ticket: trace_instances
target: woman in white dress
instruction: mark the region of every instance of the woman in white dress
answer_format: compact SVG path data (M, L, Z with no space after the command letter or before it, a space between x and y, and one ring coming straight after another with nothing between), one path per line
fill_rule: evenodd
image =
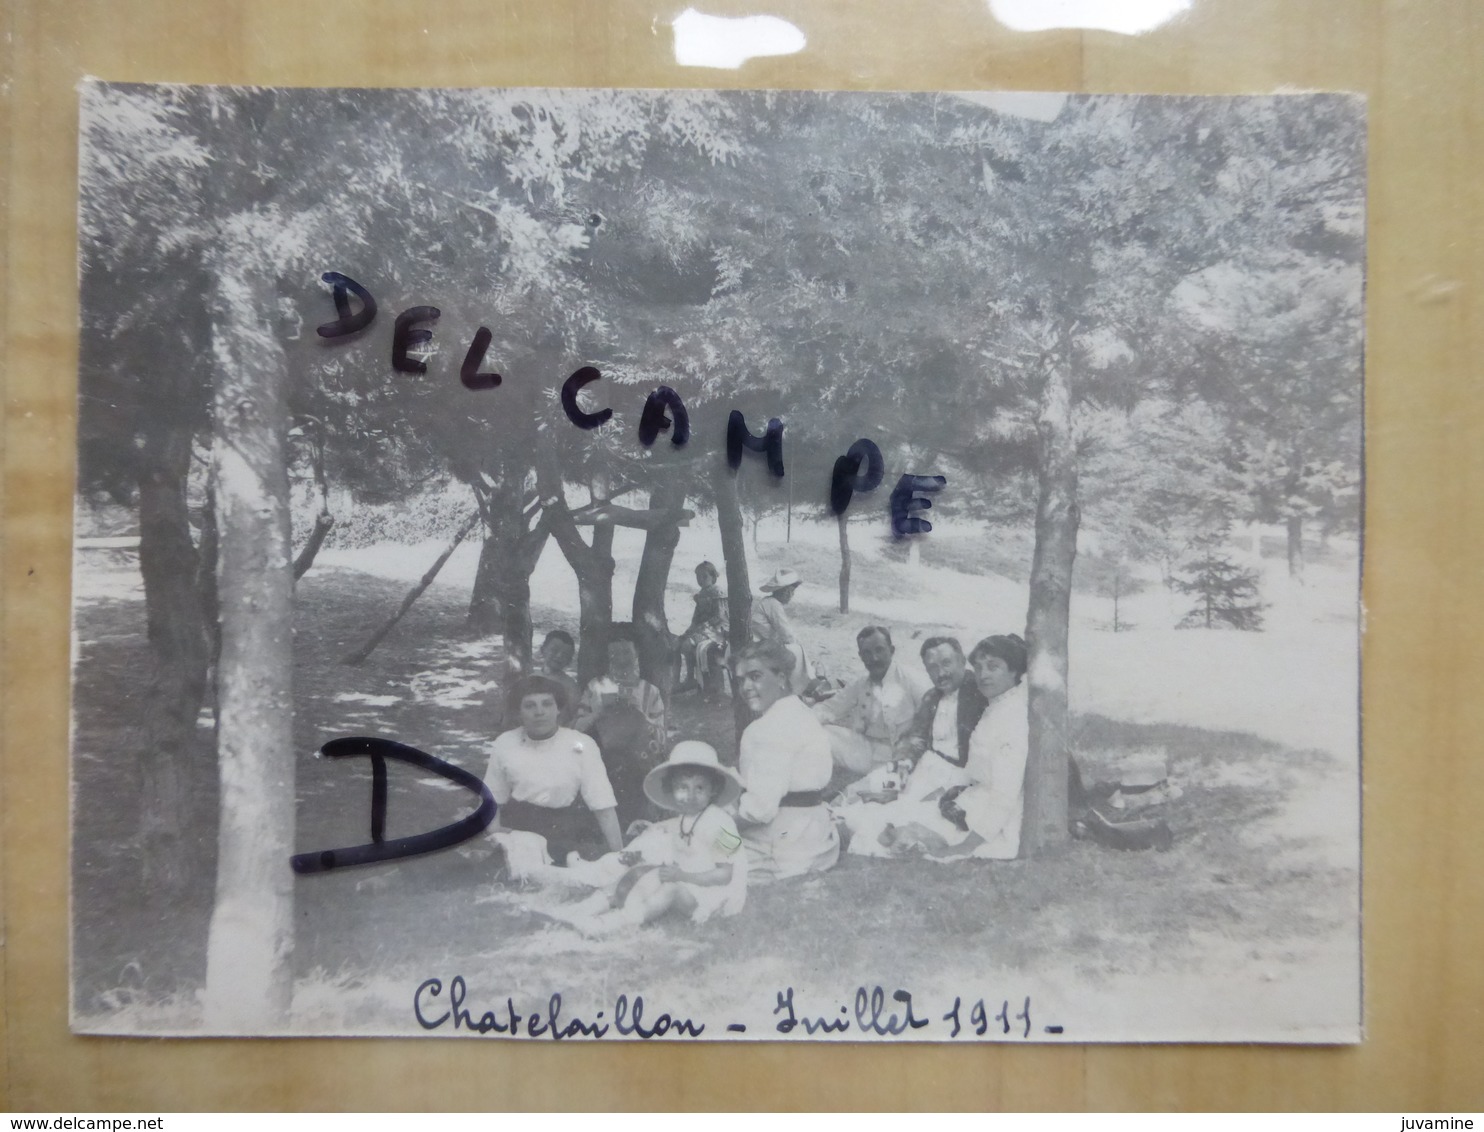
M757 716L742 732L738 768L745 790L736 803L737 824L748 853L748 867L751 880L788 877L827 870L837 862L841 845L825 800L834 765L828 736L818 718L790 690L789 681L795 660L792 654L775 645L755 645L742 649L733 660L733 681L736 692Z
M969 653L969 663L979 690L988 703L970 739L966 771L971 784L948 802L948 818L967 829L963 839L934 858L943 861L965 857L1008 859L1018 857L1024 808L1024 782L1028 751L1028 700L1024 678L1027 668L1027 647L1018 635L986 637Z

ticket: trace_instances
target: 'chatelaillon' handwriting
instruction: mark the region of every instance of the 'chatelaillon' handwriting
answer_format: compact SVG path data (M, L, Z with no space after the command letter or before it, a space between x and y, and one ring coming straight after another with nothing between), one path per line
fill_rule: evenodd
M631 1002L627 994L619 994L610 1021L604 1021L605 1011L599 1010L591 1023L575 1015L568 1020L562 1018L563 1002L561 993L553 993L548 1000L545 1012L522 1013L517 1011L512 998L507 997L502 1008L482 1012L478 1017L464 1005L467 997L467 984L459 974L450 980L445 998L443 980L434 977L420 983L413 997L413 1010L419 1025L426 1030L434 1030L451 1023L453 1030L468 1030L474 1033L520 1036L537 1037L549 1037L554 1040L583 1037L601 1039L612 1030L620 1035L649 1039L660 1037L701 1037L705 1024L663 1013L646 1024L643 995L636 995Z

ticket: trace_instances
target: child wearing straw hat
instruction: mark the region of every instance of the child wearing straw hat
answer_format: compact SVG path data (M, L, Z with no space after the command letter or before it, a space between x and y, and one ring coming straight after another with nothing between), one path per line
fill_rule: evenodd
M714 748L701 741L682 741L675 746L666 762L650 770L643 783L645 794L656 806L677 814L648 828L619 859L630 866L611 894L595 894L596 909L589 903L569 922L594 935L652 921L673 912L701 924L715 915L735 915L745 903L747 858L733 819L723 808L735 802L744 789L735 772L721 764Z

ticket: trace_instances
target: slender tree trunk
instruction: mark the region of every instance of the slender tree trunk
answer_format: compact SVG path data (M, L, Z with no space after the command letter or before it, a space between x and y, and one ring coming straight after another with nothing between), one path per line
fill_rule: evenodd
M735 475L722 463L717 474L715 484L718 522L723 550L729 613L729 643L733 652L744 646L748 640L751 609L751 596L749 572L745 554L742 517L737 492Z
M607 643L613 619L612 582L615 565L612 555L614 528L611 522L599 521L594 524L590 553L583 556L581 565L574 564L578 577L579 605L579 652L577 664L578 680L581 685L601 674L607 664Z
M145 890L167 904L179 895L188 873L180 835L188 809L188 766L196 754L196 722L205 690L209 645L198 580L199 557L191 535L186 495L193 440L190 430L162 422L146 436L139 477L140 569L144 584L148 638L153 657L141 754L140 843Z
M849 544L846 513L841 512L837 517L841 563L839 575L839 611L843 614L849 613L849 598L851 571L851 552Z
M486 528L471 594L466 623L472 634L483 637L502 632L505 626L505 612L502 606L501 594L508 584L507 580L515 571L519 555L518 544L525 531L525 516L523 508L523 485L525 469L500 468L497 482L491 489L481 477L475 474L470 485L475 494Z
M551 532L577 578L580 622L578 643L577 676L579 684L584 684L598 675L606 666L606 649L612 618L612 579L614 568L612 553L613 527L611 520L595 520L591 544L582 538L565 498L561 474L554 455L547 451L537 466L541 504ZM606 498L603 483L593 484L593 502Z
M531 670L533 659L533 640L534 628L530 605L530 573L523 571L512 571L499 579L500 630L504 645L507 668L514 672L527 672Z
M540 558L548 537L549 525L544 518L530 531L525 530L525 516L522 510L518 537L513 540L514 552L509 555L509 569L498 576L496 598L501 611L501 630L508 671L515 673L531 671L533 663L533 638L534 628L531 610L530 578Z
M208 671L218 663L221 649L220 608L217 587L217 573L219 557L219 533L216 515L215 493L216 488L214 475L208 480L205 504L203 510L196 582L207 637Z
M736 476L723 462L718 465L715 484L718 523L722 544L727 587L729 617L728 640L733 655L748 642L752 599L749 572L745 554L743 523L737 492ZM751 718L747 705L733 690L734 755L739 747L741 734Z
M449 544L405 597L393 615L376 630L361 647L342 659L341 664L355 666L363 663L390 632L431 584L453 553L479 520L479 514L475 511L458 530Z
M1115 633L1120 631L1119 608L1119 602L1121 593L1122 573L1121 566L1115 569L1113 581L1113 629Z
M1244 532L1249 544L1249 556L1252 564L1258 568L1262 568L1262 529L1259 523L1254 521L1248 523Z
M1305 569L1303 542L1304 527L1302 517L1297 515L1289 515L1286 520L1288 570L1291 578L1299 581L1303 580Z
M215 368L214 486L220 537L218 584L221 601L222 646L218 672L219 705L218 754L221 784L216 899L208 938L205 1019L210 1033L269 1033L286 1023L292 992L291 972L293 887L286 861L294 840L295 777L293 751L291 544L286 466L286 358L271 331L272 287L251 269L254 250L232 245L217 272L211 298Z
M612 622L612 558L608 557L606 570L599 561L572 565L577 574L580 618L577 675L579 686L598 676L606 666L606 651L609 632Z
M674 667L671 662L675 647L675 638L669 627L665 607L667 586L680 536L679 521L651 527L647 530L633 596L632 619L638 639L641 665L647 679L659 686L668 701L674 682ZM669 475L650 493L649 506L651 511L680 511L685 505L685 488L677 477Z
M1068 774L1070 737L1067 690L1070 597L1079 519L1076 455L1072 431L1071 391L1064 350L1060 358L1049 361L1040 403L1038 469L1039 493L1027 632L1029 651L1029 750L1021 844L1022 855L1039 854L1063 844L1068 839Z
M334 517L327 512L321 512L316 517L308 540L294 561L293 568L293 577L297 581L310 569L327 536L334 525Z
M335 522L329 503L328 488L324 464L324 440L322 426L314 440L312 456L312 464L318 504L318 509L309 538L294 561L293 576L296 582L309 570Z

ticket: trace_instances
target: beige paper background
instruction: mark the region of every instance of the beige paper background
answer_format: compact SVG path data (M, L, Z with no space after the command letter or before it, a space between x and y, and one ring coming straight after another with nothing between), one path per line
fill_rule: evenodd
M1144 37L1073 31L1014 34L992 19L986 0L772 0L764 7L712 0L702 10L715 15L777 14L807 33L805 51L724 71L676 66L668 23L684 6L591 0L313 3L291 0L5 0L0 30L6 362L3 434L4 826L0 1108L41 1111L242 1109L627 1108L1484 1109L1484 504L1484 8L1480 0L1193 0L1192 11ZM423 1041L155 1041L71 1037L67 1028L67 796L69 559L76 359L76 81L85 74L113 80L309 85L609 85L1243 93L1287 88L1361 90L1371 98L1365 697L1365 922L1368 1040L1357 1048L808 1046L792 1044L699 1047Z

